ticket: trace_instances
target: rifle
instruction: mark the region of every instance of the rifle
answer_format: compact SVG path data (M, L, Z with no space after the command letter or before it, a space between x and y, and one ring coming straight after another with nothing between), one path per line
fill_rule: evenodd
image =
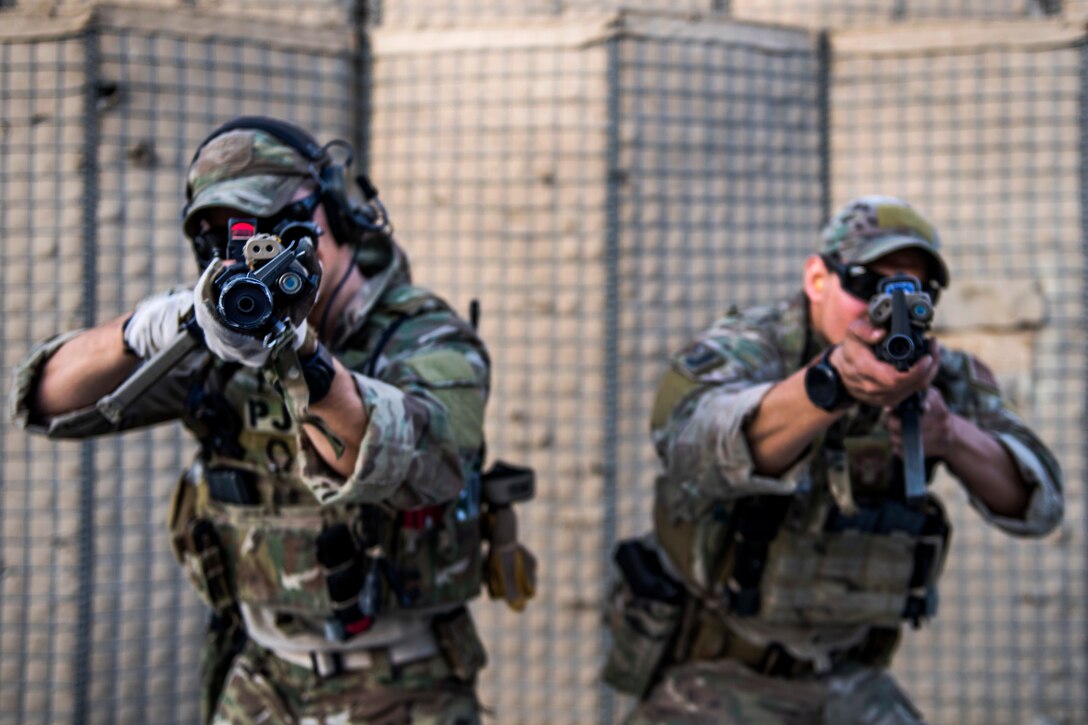
M225 269L216 282L217 309L225 324L231 329L263 339L266 347L275 348L288 342L293 332L277 315L291 300L317 289L318 279L298 261L302 256L314 254L313 241L318 235L316 226L311 223L298 222L282 225L275 235L255 234L256 220L231 220L228 225L233 235L239 229L244 230L237 240L245 245L234 252L244 260ZM98 401L96 405L104 417L114 424L119 423L125 410L191 352L205 343L203 333L190 309L181 323L182 334L153 356L115 390Z
M928 352L928 341L925 336L932 322L934 310L930 297L916 277L902 273L889 276L880 281L877 294L869 301L868 314L873 323L888 330L886 337L874 349L877 358L894 366L900 371L907 371ZM898 404L894 410L902 422L905 496L908 505L921 505L926 494L924 456L920 420L924 396L922 392L916 392Z

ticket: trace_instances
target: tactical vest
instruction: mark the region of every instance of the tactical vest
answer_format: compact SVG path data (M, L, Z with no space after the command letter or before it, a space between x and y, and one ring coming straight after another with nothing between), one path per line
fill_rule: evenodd
M181 482L170 512L175 551L202 598L217 611L238 602L312 620L325 620L328 638L339 640L366 629L373 617L401 610L447 608L475 597L482 587L480 459L474 460L459 498L445 504L404 511L372 504L320 505L297 474L297 430L282 395L261 374L222 365L191 396L187 424L202 442L203 453ZM368 354L375 360L401 320L445 304L425 293L375 315L377 328L383 332ZM373 374L373 363L364 372ZM359 361L344 360L351 367Z
M751 496L717 504L711 511L691 522L671 520L664 505L667 480L659 477L654 517L656 539L696 592L739 616L756 618L765 623L806 626L865 624L892 627L907 618L917 624L937 611L937 583L947 551L950 526L939 500L928 495L923 508L911 508L892 497L859 498L856 510L848 515L839 508L827 483L825 460L817 460L811 484L791 496ZM859 471L889 470L892 460L879 458L870 446L853 447L848 439L847 466L852 482L858 482Z

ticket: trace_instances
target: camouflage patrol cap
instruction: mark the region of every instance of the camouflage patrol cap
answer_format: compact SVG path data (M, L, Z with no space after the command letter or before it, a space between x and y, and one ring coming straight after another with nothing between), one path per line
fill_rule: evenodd
M932 262L932 273L935 281L942 287L948 287L949 271L940 251L940 241L935 228L903 200L890 196L868 195L850 201L836 213L822 231L823 253L836 256L846 263L867 264L902 249L917 249L926 253Z
M184 212L183 226L189 237L197 232L196 223L200 212L210 208L227 207L258 217L271 216L288 204L300 186L312 177L311 162L297 150L269 133L258 129L240 128L217 135L200 148L189 169L187 177L191 199Z

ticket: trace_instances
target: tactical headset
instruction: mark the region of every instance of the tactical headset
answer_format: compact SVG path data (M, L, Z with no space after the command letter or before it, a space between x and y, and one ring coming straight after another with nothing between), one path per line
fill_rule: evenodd
M261 116L241 116L224 123L205 138L197 148L190 163L190 168L205 146L214 139L232 130L245 129L265 132L293 149L309 161L312 180L318 185L317 194L324 206L330 230L338 242L350 244L362 252L367 243L380 240L377 259L365 254L356 255L361 266L384 266L392 227L385 209L378 196L378 191L363 173L354 177L364 200L362 204L355 203L349 198L346 187L346 173L353 160L353 148L345 141L337 139L321 146L311 135L294 125L277 119ZM329 150L337 145L347 151L347 159L342 163L335 163ZM182 211L182 219L186 217L193 198L192 186L186 183L186 203Z

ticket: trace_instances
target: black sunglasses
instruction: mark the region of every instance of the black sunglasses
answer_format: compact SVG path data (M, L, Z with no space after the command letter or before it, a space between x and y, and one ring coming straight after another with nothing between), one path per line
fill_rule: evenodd
M322 195L319 190L311 195L288 205L271 217L257 218L257 224L254 233L262 233L273 234L284 222L311 222ZM192 245L202 267L206 267L215 258L225 258L229 241L229 230L227 225L223 224L200 231L192 237Z
M820 255L827 269L835 273L840 280L841 285L846 292L857 299L867 302L879 292L880 282L888 276L884 274L871 270L860 264L845 264L831 255ZM923 291L929 294L932 303L937 304L941 288L932 280L923 284Z

